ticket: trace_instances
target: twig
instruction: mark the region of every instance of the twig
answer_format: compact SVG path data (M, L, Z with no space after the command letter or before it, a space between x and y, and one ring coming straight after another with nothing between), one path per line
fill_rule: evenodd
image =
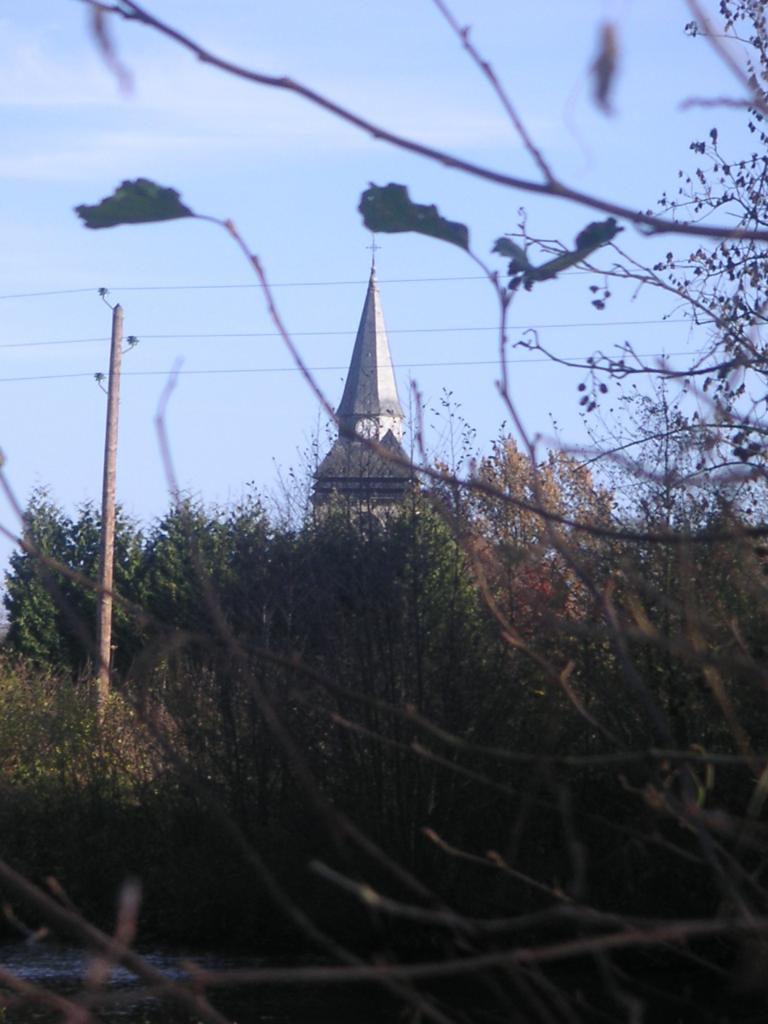
M463 47L488 81L514 126L525 147L541 171L546 181L553 187L559 187L556 179L541 151L535 144L493 69L492 65L481 55L470 39L470 28L461 26L444 0L432 0L459 39Z
M704 28L702 34L707 40L722 62L731 72L749 95L749 104L763 114L768 116L768 105L764 95L746 73L729 51L723 40L722 36L713 30L710 19L697 0L686 0L687 5L697 24Z
M221 987L239 983L253 985L287 985L361 983L391 979L418 981L472 974L491 967L562 962L603 952L653 947L663 943L676 944L709 937L764 935L768 932L768 917L756 917L751 919L735 918L681 920L644 928L631 928L603 935L583 937L547 945L495 951L472 956L411 964L380 964L370 967L335 968L323 967L209 971L200 972L200 980L208 987Z
M218 56L182 32L157 18L133 0L119 0L114 4L104 4L99 0L80 0L91 7L98 6L126 20L141 23L165 36L193 54L198 60L236 77L275 89L291 92L381 141L481 179L523 191L564 200L629 221L650 234L681 234L701 237L768 241L768 231L743 229L738 227L680 223L637 211L634 207L618 204L559 183L542 183L504 173L472 162L390 131L287 76L275 76L256 71Z
M38 913L54 928L114 962L121 964L137 976L157 988L165 996L172 999L206 1024L231 1024L228 1020L211 1005L203 995L169 978L143 958L117 939L109 936L88 922L79 914L61 905L22 876L5 861L0 860L0 880L4 885Z

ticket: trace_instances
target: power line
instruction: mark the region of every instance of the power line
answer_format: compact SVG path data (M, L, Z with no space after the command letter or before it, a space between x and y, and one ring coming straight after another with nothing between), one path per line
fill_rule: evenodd
M106 290L114 292L212 291L241 290L263 290L265 286L258 282L249 283L191 284L171 284L128 286L113 286ZM484 275L463 275L457 276L415 277L397 278L378 278L379 284L422 283L442 283L488 281ZM100 286L1 294L0 300L49 297L79 294L98 294ZM368 282L368 278L330 281L299 281L269 282L269 288L274 289L307 287L366 286ZM690 322L688 319L677 321L647 321L652 322ZM570 276L567 270L562 276Z
M258 282L245 284L183 285L129 286L122 288L114 288L117 291L195 290L257 289L261 290L264 286ZM470 281L487 281L485 277L481 275L463 276L402 278L379 278L378 283L383 284L445 282ZM305 281L270 283L268 288L316 287L335 286L364 286L368 284L368 279L329 281Z
M263 290L263 284L256 282L244 284L188 284L168 285L114 286L107 290L118 292L185 291L225 290ZM31 292L0 294L0 300L46 297L88 293L98 294L99 287L85 287ZM294 281L270 283L270 289L279 288L347 286L365 286L368 282L366 278L355 280L325 281ZM378 279L380 284L474 281L487 280L482 275L471 276Z
M210 368L172 371L165 370L150 370L122 371L122 377L145 377L156 376L169 377L172 372L176 375L218 375L241 374L296 373L302 372L295 366L276 367ZM498 365L498 359L476 360L413 362L397 364L398 370L425 368L487 366ZM70 373L21 376L0 378L0 383L33 382L42 381L93 378L94 372L81 371ZM506 359L506 365L553 363L552 359L545 357ZM642 358L661 358L693 354L685 351L679 352L635 353ZM348 365L307 367L310 373L348 370ZM587 356L574 356L568 358L586 360Z
M652 326L669 324L690 323L685 318L649 320L558 323L524 325L520 324L507 325L507 331L544 330L603 327ZM265 332L228 332L140 334L142 340L182 340L276 338L282 337L278 331ZM498 325L490 326L458 326L388 329L387 334L466 333L473 332L498 332ZM109 340L106 336L98 337L29 342L0 343L0 349L11 349L101 343ZM291 337L354 337L355 331L346 329L335 331L291 331Z
M58 296L82 293L98 293L98 288L73 288L69 289L65 289L46 291L15 293L0 295L0 299L38 298L39 297Z
M570 328L579 328L652 325L690 323L686 318L664 319L587 322L529 324L506 324L507 331ZM207 333L187 334L140 334L143 339L181 339L281 337L280 332ZM489 326L451 326L412 328L387 328L387 334L426 333L498 332L500 327L496 324ZM356 332L347 328L343 330L323 331L290 331L291 337L338 336L354 336Z

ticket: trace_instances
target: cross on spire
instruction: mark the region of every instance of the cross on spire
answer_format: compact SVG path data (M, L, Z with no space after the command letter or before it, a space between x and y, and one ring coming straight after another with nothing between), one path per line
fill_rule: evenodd
M372 240L370 245L365 247L370 250L372 254L371 259L371 270L375 269L375 252L381 249L383 247L376 244L375 233L371 233L371 238Z

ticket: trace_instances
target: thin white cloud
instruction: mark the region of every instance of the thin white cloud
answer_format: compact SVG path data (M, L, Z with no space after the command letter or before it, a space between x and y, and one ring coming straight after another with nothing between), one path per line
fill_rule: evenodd
M37 36L20 30L7 18L0 18L0 65L2 69L2 89L0 93L0 109L57 108L80 106L86 107L104 102L104 87L107 75L93 53L79 52L75 55L59 51L48 45L44 34Z
M196 159L224 149L221 138L202 135L166 134L159 132L118 131L106 132L96 131L49 141L35 146L24 152L0 155L0 180L20 180L54 183L80 182L99 179L106 173L113 173L117 163L124 175L140 174L150 160L154 162L168 155ZM244 148L243 140L233 140L226 148L230 152L235 148Z
M38 39L18 31L7 20L0 20L0 62L4 68L0 107L7 114L25 114L31 119L21 147L0 155L0 177L63 182L95 177L110 168L115 154L135 156L136 160L172 153L205 161L251 150L262 155L305 152L336 154L365 151L378 145L372 138L330 117L298 98L233 80L174 53L162 60L150 54L134 69L136 86L132 97L120 97L115 82L96 55L84 33L77 52L54 48L49 38ZM482 113L458 102L447 102L446 95L431 82L430 95L423 96L423 82L382 82L373 71L371 77L314 84L361 111L368 110L384 126L432 145L455 150L508 143L516 145L510 126L490 102ZM61 131L34 131L34 119L55 113L60 119ZM104 132L103 116L112 112L116 121L131 120L130 130Z

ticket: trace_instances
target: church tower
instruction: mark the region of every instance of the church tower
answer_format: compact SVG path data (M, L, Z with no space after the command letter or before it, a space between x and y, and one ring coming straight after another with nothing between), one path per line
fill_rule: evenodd
M367 439L376 442L387 451L407 459L402 445L404 414L399 400L374 265L372 270L344 390L337 412L339 435L315 474L314 505L318 510L327 505L335 495L360 511L380 515L402 502L412 477L409 466L389 461L386 456L365 443Z

